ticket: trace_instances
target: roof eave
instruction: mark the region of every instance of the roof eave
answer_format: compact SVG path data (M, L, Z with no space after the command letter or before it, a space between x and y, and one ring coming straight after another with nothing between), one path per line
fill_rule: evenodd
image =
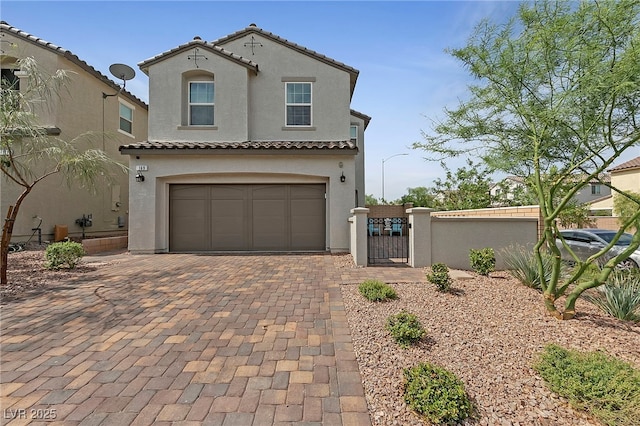
M147 75L148 75L150 67L167 59L175 56L195 47L200 47L207 50L207 52L217 55L243 66L258 75L259 69L258 64L255 63L231 52L220 48L220 50L216 49L216 46L201 40L193 40L175 48L143 61L137 64L140 69Z

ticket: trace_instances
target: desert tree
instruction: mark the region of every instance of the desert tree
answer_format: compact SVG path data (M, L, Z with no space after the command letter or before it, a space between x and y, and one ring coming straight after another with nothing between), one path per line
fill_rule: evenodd
M615 1L563 2L540 1L523 3L516 14L504 25L482 20L464 47L448 51L464 65L475 80L469 87L469 95L454 108L445 109L444 118L433 122L432 132L423 132L423 140L413 145L418 149L424 149L433 160L471 152L496 170L529 178L540 208L543 229L534 250L542 277L544 252L550 252L554 258L552 278L542 283L544 304L551 315L561 319L574 318L576 301L586 290L603 285L618 262L627 258L640 244L640 233L636 232L629 247L610 260L605 255L630 224L640 229L640 208L624 220L615 239L598 253L583 261L571 251L558 233L557 220L580 189L590 182L598 181L620 195L626 193L601 177L626 152L637 149L640 143L640 0L622 0ZM559 243L567 249L577 264L569 277L562 277ZM584 274L590 263L602 263L601 272L594 277Z
M100 149L81 149L97 141L102 136L89 132L68 141L56 136L47 134L47 130L38 121L38 111L45 111L49 104L66 89L71 74L61 69L50 75L40 68L34 58L26 57L17 62L21 73L19 89L9 80L2 80L0 100L0 170L7 181L21 188L19 195L13 204L8 208L2 229L2 235L0 247L0 285L7 284L7 268L8 252L14 225L19 213L21 204L37 184L53 175L60 174L70 187L73 183L93 190L99 179L108 178L116 167L126 173L126 167L111 159Z
M420 187L407 188L407 193L393 203L401 205L408 203L412 203L414 207L434 207L436 204L434 196L431 192L429 188L422 186L418 186Z

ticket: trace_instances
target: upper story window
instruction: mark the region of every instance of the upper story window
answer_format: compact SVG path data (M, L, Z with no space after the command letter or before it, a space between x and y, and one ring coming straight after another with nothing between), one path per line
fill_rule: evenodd
M353 142L357 143L358 137L358 126L356 125L351 125L350 128L350 140Z
M129 134L133 134L133 108L132 108L125 104L121 101L119 105L119 129Z
M215 104L214 99L214 83L211 81L191 81L189 84L189 125L214 125L214 108Z
M312 122L311 117L312 95L312 84L307 82L293 82L289 83L286 83L286 126L311 126Z
M591 194L594 195L600 195L601 193L601 185L599 184L592 184L591 187Z

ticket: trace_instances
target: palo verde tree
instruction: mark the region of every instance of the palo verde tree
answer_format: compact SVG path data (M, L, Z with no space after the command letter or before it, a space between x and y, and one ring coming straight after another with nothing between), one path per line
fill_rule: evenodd
M114 165L126 172L126 168L108 157L100 149L80 149L96 135L86 133L70 141L48 135L45 129L38 123L38 111L44 111L48 103L64 89L69 77L67 72L60 70L50 75L41 70L33 58L28 57L20 60L18 64L22 73L19 89L9 81L2 81L0 101L0 170L5 179L21 188L21 192L12 206L7 211L2 230L0 265L0 285L7 284L7 269L8 251L15 221L18 216L21 204L39 182L55 174L61 174L69 185L76 184L89 188L95 188L95 184L99 178L108 177Z
M447 109L443 120L433 123L433 134L423 133L424 140L413 145L438 158L472 152L485 160L492 168L530 179L540 207L543 231L534 249L541 277L545 276L542 256L546 250L554 257L551 279L542 283L544 302L549 313L559 319L574 318L576 300L588 289L603 285L617 263L627 258L640 244L640 232L636 232L628 249L607 261L605 255L630 224L640 229L640 200L627 194L638 206L622 225L613 241L585 262L581 261L559 236L556 220L581 188L594 180L611 187L614 193L624 193L600 177L624 152L640 146L640 0L621 0L615 1L564 2L540 1L522 4L517 14L504 26L484 20L477 26L464 48L449 50L466 68L477 81L469 87L471 95L454 109ZM556 237L577 261L570 277L562 277L560 253ZM601 273L594 277L584 274L590 263L601 263ZM557 300L564 294L566 298L561 305Z

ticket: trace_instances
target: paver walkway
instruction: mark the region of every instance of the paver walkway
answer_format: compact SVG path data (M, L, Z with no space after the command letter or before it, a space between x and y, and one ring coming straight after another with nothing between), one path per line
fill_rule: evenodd
M331 255L228 255L222 256L169 254L165 255L121 255L119 263L104 266L38 296L2 306L0 365L2 424L34 424L97 425L159 424L261 425L282 424L368 425L370 421L339 287L343 282L353 283L376 277L390 281L413 281L424 279L423 271L404 268L337 269Z

